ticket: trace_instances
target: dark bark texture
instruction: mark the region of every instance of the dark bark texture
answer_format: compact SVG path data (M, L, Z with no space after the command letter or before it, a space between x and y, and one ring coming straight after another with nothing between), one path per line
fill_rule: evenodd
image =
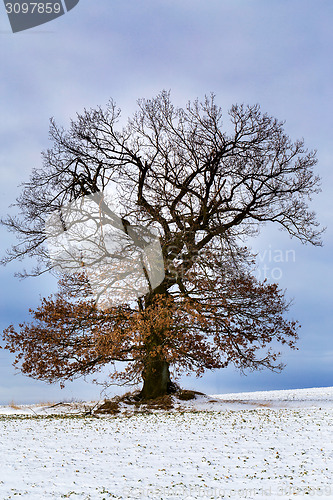
M174 393L177 388L176 384L171 381L169 368L169 364L165 360L157 359L151 359L147 364L142 374L143 382L143 387L140 393L140 398L143 400L150 399L154 399L161 396L168 394Z

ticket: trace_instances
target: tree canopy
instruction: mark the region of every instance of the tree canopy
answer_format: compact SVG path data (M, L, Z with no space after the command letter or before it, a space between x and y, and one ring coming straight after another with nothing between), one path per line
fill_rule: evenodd
M109 362L125 361L124 371L115 370L114 377L123 378L125 381L144 379L143 398L172 391L169 366L177 372L194 370L199 375L206 369L220 368L232 363L241 369L281 369L283 365L275 363L279 353L275 350L276 341L295 348L298 323L284 319L289 306L282 291L275 284L261 283L253 276L253 255L244 245L245 237L257 235L262 225L272 221L302 243L320 244L321 229L307 202L319 191L319 178L315 175L316 152L306 150L302 140L293 141L284 132L283 123L261 112L259 106L233 105L228 113L229 125L226 132L222 122L226 117L216 104L214 94L183 108L173 106L169 93L164 91L152 99L138 101L138 110L123 127L120 124L120 111L112 100L105 109L100 108L85 111L72 121L69 130L59 127L51 119L50 135L53 146L43 154L44 166L34 169L17 202L19 216L9 216L1 222L16 233L20 242L11 248L3 263L28 256L37 259L38 265L28 275L59 269L47 248L48 234L45 228L55 213L65 236L78 221L66 219L66 208L88 199L98 207L99 229L103 229L103 255L97 255L105 264L102 271L89 272L86 256L76 261L82 263L71 273L66 272L57 295L43 300L39 308L32 312L33 323L20 325L18 332L12 324L4 333L8 348L17 353L22 372L49 381L69 379L95 371ZM112 302L113 288L111 288L111 260L114 262L116 252L105 245L105 235L126 234L125 243L139 250L146 288L141 287L136 299ZM158 241L163 274L154 282L152 279L157 263L151 265L149 254L142 256L154 234ZM102 309L95 298L92 275L97 273L98 281L106 276L104 290L112 290L110 300ZM112 185L115 211L111 208L106 193ZM115 267L124 274L123 262Z

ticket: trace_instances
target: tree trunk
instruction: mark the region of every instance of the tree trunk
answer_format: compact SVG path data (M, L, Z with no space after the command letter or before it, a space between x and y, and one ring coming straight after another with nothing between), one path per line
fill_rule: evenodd
M157 359L151 359L147 364L144 369L142 374L144 383L140 395L140 399L152 399L169 394L175 392L177 386L172 382L170 378L169 365L165 360Z
M142 400L149 399L154 399L175 392L178 388L177 384L171 382L169 368L169 363L162 357L155 356L153 357L149 356L149 352L154 351L155 348L163 342L164 332L160 332L152 331L150 336L146 342L146 350L147 356L144 362L144 368L142 374L143 382L143 386L139 396ZM153 305L154 298L158 295L166 296L168 295L166 283L165 279L161 284L145 296L145 308L146 310Z

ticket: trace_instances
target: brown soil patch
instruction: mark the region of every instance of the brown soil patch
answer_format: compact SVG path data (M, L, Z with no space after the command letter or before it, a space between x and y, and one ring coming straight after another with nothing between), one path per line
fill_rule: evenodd
M120 404L116 401L115 401L109 400L111 401L106 401L94 412L97 414L116 414L120 412L119 405Z
M181 390L175 394L178 399L181 400L185 400L183 401L195 399L197 395L204 395L203 393L195 391L189 390Z
M166 395L150 400L142 401L142 403L141 404L150 409L161 409L168 410L174 407L173 406L172 398L170 395Z
M178 391L171 395L172 394L165 395L154 399L146 400L140 400L140 391L132 393L129 392L121 396L116 396L109 400L104 401L94 412L96 414L117 414L121 412L121 404L123 407L123 413L126 414L127 410L125 405L131 405L135 407L135 410L143 413L151 413L151 410L169 410L174 408L174 400L175 396L179 400L186 401L195 399L199 395L204 395L203 393L196 391L179 389Z

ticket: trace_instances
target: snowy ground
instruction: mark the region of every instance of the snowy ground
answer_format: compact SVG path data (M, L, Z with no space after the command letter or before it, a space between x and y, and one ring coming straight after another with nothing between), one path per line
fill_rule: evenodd
M0 407L0 499L8 499L20 496L34 500L51 498L92 499L158 499L279 498L333 498L333 446L332 439L333 417L333 387L290 391L274 391L201 397L194 401L182 401L171 411L142 411L123 409L121 414L101 416L83 415L94 403L58 405L51 408L44 405L26 407Z

